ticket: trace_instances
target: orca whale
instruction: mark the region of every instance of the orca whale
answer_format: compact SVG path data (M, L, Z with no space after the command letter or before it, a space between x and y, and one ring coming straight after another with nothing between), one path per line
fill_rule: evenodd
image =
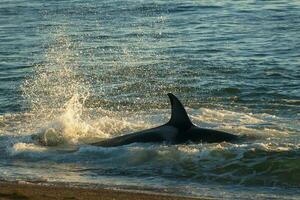
M193 124L188 116L186 111L184 107L177 97L171 93L168 93L169 98L171 103L171 117L169 121L164 125L153 128L132 133L93 143L91 145L106 147L112 147L125 145L133 143L152 143L165 142L168 144L179 144L189 142L200 143L198 142L214 143L227 142L231 142L237 140L239 136L228 133L221 131L210 129L201 128Z

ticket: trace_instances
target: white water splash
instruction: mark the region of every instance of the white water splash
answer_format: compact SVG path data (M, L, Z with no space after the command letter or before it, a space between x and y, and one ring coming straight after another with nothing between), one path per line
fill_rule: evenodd
M30 108L30 112L33 117L29 124L36 126L32 130L37 133L34 138L38 140L40 144L51 146L94 142L100 139L106 138L112 135L117 135L121 133L144 128L150 126L143 122L136 124L127 120L127 116L116 112L110 112L101 108L96 108L90 109L85 107L85 103L91 94L90 80L84 76L84 66L81 65L81 56L82 52L78 51L80 44L72 42L71 38L68 37L63 27L51 33L52 39L45 53L45 58L44 63L34 66L34 74L25 81L22 87L23 94L28 101Z

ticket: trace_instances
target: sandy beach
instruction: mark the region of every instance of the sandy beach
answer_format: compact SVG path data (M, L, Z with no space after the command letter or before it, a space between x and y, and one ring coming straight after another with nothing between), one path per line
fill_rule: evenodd
M28 199L33 200L42 200L40 199L49 200L71 199L82 200L90 199L93 200L95 199L100 200L112 200L110 199L119 200L117 199L124 200L150 200L180 200L178 199L187 200L194 200L200 198L193 198L176 196L172 196L164 194L163 195L155 194L143 193L127 191L116 190L106 189L90 189L74 187L60 186L49 186L33 184L7 183L0 183L0 200L9 200L13 199L24 200Z

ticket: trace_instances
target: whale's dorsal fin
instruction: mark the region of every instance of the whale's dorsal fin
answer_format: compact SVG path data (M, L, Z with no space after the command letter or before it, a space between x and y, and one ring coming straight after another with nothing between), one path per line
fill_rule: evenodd
M189 118L185 109L181 102L180 102L176 96L171 93L168 93L169 99L170 97L171 107L171 118L167 124L170 125L177 127L175 128L183 129L187 129L191 127L193 125Z

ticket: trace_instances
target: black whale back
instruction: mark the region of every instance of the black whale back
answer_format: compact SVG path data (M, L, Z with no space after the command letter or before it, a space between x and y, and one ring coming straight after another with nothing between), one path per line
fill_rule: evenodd
M188 116L186 111L184 107L180 101L178 100L176 96L170 93L168 93L171 103L171 111L172 111L170 120L166 125L172 126L178 129L179 131L177 135L174 143L183 143L189 141L196 142L200 142L200 141L213 143L214 142L232 141L237 139L239 138L235 135L224 132L211 129L206 129L198 127L194 125L193 124Z
M143 143L148 142L162 142L166 141L172 144L179 144L184 143L188 141L197 142L219 142L236 140L238 137L234 135L225 132L208 129L203 129L196 126L192 123L188 116L186 111L180 101L172 93L168 93L171 103L171 117L168 123L164 125L157 127L149 129L112 138L105 140L100 141L92 144L93 145L105 147L111 147L125 145L132 143L139 142Z

